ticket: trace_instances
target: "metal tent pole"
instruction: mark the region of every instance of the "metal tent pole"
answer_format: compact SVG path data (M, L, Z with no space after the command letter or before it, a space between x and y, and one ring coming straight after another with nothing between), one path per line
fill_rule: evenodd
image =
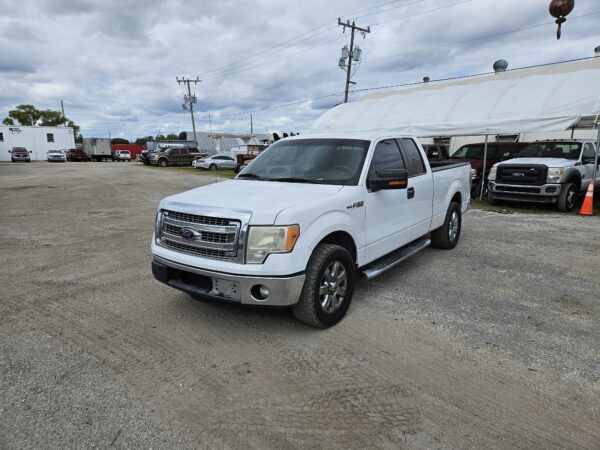
M594 189L598 188L595 183L597 177L598 165L598 160L600 149L600 122L596 122L597 130L597 143L595 155L595 159L592 179L594 180Z
M481 176L482 183L481 181L480 200L484 199L483 198L483 194L485 185L485 176L487 161L488 141L489 135L487 134L485 135L484 154L483 167Z

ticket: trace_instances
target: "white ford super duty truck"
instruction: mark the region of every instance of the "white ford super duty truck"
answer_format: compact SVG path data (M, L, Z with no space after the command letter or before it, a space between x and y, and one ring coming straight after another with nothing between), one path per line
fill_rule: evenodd
M162 199L158 208L152 246L152 271L156 279L197 298L269 306L291 306L296 317L303 322L318 327L330 326L341 320L350 306L357 273L369 280L430 245L446 249L455 248L460 236L462 215L469 206L471 169L469 164L430 164L420 144L413 138L380 133L341 133L297 136L278 141L260 155L234 179L201 187Z

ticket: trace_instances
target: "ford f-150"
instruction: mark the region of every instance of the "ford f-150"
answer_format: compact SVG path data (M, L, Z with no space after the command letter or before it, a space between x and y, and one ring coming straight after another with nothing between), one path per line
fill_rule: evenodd
M357 273L369 280L430 245L446 249L453 249L459 241L463 213L467 210L470 199L471 167L467 164L430 163L417 139L389 134L351 133L303 135L278 141L262 153L234 179L205 186L165 198L159 204L152 243L152 271L156 279L197 298L269 306L290 306L298 320L316 327L332 326L343 318L351 302Z

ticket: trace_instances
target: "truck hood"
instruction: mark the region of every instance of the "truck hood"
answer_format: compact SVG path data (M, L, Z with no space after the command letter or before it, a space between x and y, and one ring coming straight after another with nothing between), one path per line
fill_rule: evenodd
M525 165L544 165L548 167L567 167L574 166L577 161L569 159L561 158L547 158L533 157L531 158L515 158L510 160L504 161L499 164L504 165L512 165L516 166Z
M269 225L274 223L277 216L280 212L288 208L310 203L328 196L333 196L344 187L339 185L326 185L280 182L273 182L254 180L229 180L201 187L165 198L160 204L159 209L168 209L169 203L176 203L207 207L249 211L252 212L251 224Z

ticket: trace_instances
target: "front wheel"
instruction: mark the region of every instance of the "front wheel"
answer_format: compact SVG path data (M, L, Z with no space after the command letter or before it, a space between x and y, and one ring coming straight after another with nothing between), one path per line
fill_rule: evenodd
M211 171L215 171L217 170L217 166L215 164L211 164L209 167L209 168Z
M431 234L432 242L432 246L444 249L451 249L455 248L459 240L461 231L462 219L460 205L453 201L449 206L443 226L435 230Z
M159 166L164 168L165 167L167 166L167 160L163 159L161 159L158 164Z
M576 203L576 198L577 194L576 185L572 183L568 183L563 186L559 195L558 200L557 206L559 211L564 212L568 212L572 211L575 207Z
M351 303L355 281L355 265L350 253L343 247L330 244L319 244L315 249L308 263L305 280L299 302L292 309L295 317L303 323L320 328L325 328L335 325L344 317Z

